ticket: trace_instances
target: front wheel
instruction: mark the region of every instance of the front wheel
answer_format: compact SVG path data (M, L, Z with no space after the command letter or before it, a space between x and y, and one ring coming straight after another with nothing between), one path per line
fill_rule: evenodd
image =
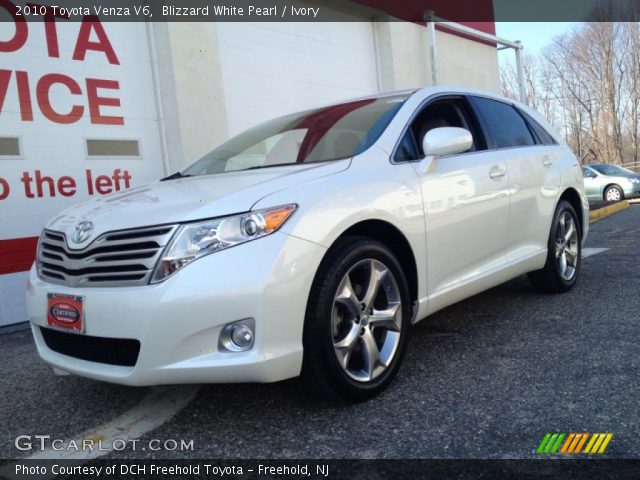
M548 240L548 251L545 266L540 270L529 273L529 278L534 287L538 290L547 293L562 293L571 289L577 281L581 264L581 236L580 225L575 211L572 205L566 201L561 201L556 208Z
M342 240L330 250L321 265L314 280L307 308L303 340L304 354L302 374L306 381L319 393L327 398L354 401L361 401L376 395L389 384L397 372L406 348L411 313L410 302L405 275L395 255L384 245L372 239L361 237L352 237Z

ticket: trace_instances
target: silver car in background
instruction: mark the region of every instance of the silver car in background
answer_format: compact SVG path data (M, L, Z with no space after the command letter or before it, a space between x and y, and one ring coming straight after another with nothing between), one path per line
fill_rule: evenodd
M593 165L583 166L584 183L587 196L590 200L618 201L628 198L640 197L640 175L618 165L608 164L595 164Z

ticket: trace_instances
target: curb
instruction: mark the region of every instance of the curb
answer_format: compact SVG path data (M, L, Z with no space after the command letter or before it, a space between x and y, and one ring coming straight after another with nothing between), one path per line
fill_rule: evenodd
M630 205L629 201L625 200L620 202L597 209L589 212L589 224L594 223L606 217L621 211L629 207Z

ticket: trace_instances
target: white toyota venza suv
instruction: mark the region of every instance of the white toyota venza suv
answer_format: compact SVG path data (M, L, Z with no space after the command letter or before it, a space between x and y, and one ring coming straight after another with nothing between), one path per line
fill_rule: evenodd
M361 401L381 391L396 376L414 323L440 309L526 272L540 291L562 293L574 287L580 271L581 248L588 231L588 210L580 164L564 141L543 118L523 104L480 91L439 87L378 95L297 113L263 123L227 141L187 168L157 182L76 205L52 219L42 233L27 292L32 330L40 357L58 369L99 380L134 385L215 382L272 382L300 375L327 397Z

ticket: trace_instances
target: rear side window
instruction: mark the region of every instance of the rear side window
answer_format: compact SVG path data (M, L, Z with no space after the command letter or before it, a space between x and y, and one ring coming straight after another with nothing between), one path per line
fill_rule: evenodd
M511 105L498 101L482 97L473 97L474 104L480 115L490 138L492 148L505 148L534 145L535 141L523 118Z
M539 139L539 143L543 145L556 145L557 143L549 133L537 122L529 115L520 109L519 111L524 117L531 128Z

